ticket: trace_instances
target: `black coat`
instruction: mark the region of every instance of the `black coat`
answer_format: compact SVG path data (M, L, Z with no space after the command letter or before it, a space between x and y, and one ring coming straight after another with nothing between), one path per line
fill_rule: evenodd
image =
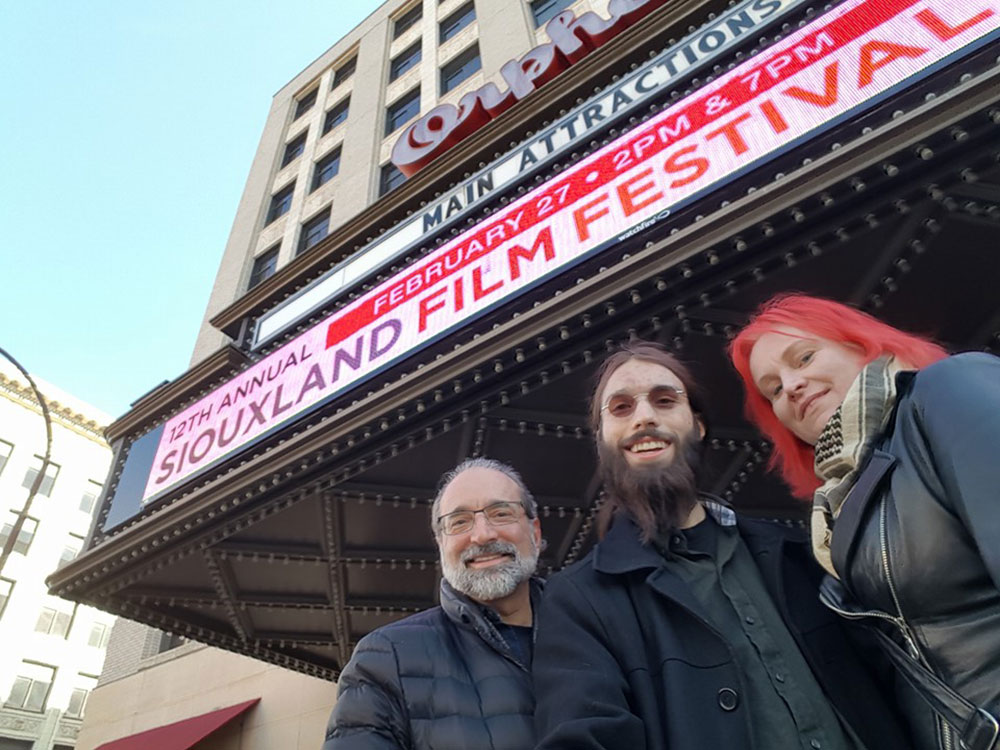
M857 504L860 523L852 527L839 521L853 515L842 512L833 530L834 559L845 585L859 598L861 610L879 610L906 619L904 627L933 671L959 693L994 716L1000 718L1000 359L984 354L964 354L947 358L918 372L904 372L897 375L898 397L891 423L873 446L880 460L870 462L844 504ZM925 725L930 715L926 706L910 697L904 702L921 747L938 747L937 727ZM879 484L871 484L873 470L887 470Z
M539 611L533 672L537 700L536 719L540 750L749 750L751 746L750 718L744 701L741 674L728 643L700 616L701 607L685 583L664 565L664 559L654 548L640 544L638 529L630 520L618 518L607 535L587 557L551 579ZM740 519L739 530L781 615L831 702L870 750L908 749L889 707L849 643L843 622L818 602L817 589L822 576L801 531L769 522Z
M526 665L519 663L482 609L441 580L441 605L375 630L360 641L338 681L338 699L330 718L323 750L525 750L533 746L531 677ZM533 580L533 601L537 601L540 585Z

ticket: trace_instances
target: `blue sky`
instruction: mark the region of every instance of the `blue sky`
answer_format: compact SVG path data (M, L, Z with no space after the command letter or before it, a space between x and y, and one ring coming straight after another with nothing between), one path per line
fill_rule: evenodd
M379 2L180 0L160 3L56 0L0 0L0 319L0 342L26 369L117 418L145 391L186 371L200 323L273 94L378 6Z

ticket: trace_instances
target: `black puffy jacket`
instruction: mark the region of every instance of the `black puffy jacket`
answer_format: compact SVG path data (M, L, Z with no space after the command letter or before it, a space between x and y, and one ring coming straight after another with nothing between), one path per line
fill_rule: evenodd
M897 375L898 397L891 423L874 445L875 453L849 495L833 533L834 556L842 581L857 599L857 609L879 611L897 619L897 625L932 670L962 696L995 716L1000 716L1000 358L976 353L953 356L920 370ZM911 695L903 701L920 748L959 747L955 738L942 736L926 706ZM857 525L848 526L847 503L859 503Z
M529 667L517 660L491 621L492 610L488 612L441 580L441 605L375 630L360 641L339 679L338 699L330 718L323 750L527 750L534 746L532 685ZM532 605L538 600L541 582L532 581Z

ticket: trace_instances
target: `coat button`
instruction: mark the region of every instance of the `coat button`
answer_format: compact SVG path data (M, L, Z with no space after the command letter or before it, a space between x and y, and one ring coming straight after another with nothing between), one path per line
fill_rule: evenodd
M718 693L718 703L721 708L726 711L732 711L737 708L739 701L738 695L736 691L730 688L721 688Z

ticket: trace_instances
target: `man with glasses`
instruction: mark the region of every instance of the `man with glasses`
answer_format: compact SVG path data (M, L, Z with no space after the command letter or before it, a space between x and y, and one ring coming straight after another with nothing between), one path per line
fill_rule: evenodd
M367 750L451 748L505 750L526 750L534 746L533 709L530 672L534 643L534 610L541 591L539 580L533 578L542 544L537 505L516 470L487 458L472 458L445 474L431 509L431 526L439 549L442 573L440 606L380 628L361 639L339 680L337 701L327 731L324 750Z
M720 500L697 492L696 477L707 427L705 404L688 369L660 345L634 341L609 357L599 372L590 412L606 499L597 522L598 544L584 559L550 579L539 613L534 672L538 750L705 750L863 750L909 747L868 671L853 652L841 621L817 601L821 571L811 558L804 533L787 525L740 518Z

